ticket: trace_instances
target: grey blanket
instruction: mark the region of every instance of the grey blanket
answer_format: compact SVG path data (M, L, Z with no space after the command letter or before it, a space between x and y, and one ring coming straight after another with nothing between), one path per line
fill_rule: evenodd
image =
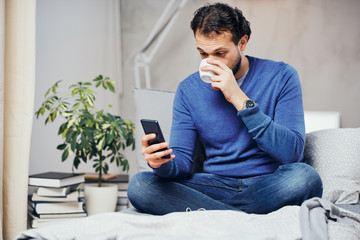
M306 240L317 239L360 239L360 216L339 208L327 201L315 198L305 202L302 206L287 206L266 215L254 214L247 214L243 212L235 211L198 211L168 214L163 216L156 216L145 214L131 214L124 212L99 214L86 218L66 221L36 229L32 229L19 233L16 239L115 239L222 239L240 239L259 240L266 239L281 240L302 239Z
M333 239L360 240L360 215L339 207L324 199L318 198L313 198L306 201L302 204L300 211L300 223L303 240L322 240Z

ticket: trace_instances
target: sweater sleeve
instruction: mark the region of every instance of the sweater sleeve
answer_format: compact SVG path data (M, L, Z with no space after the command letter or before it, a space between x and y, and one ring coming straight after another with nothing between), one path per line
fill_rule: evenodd
M251 109L247 109L238 112L238 116L242 119L247 128L249 133L256 142L259 148L281 163L282 164L297 162L303 160L303 154L305 138L304 113L303 111L302 94L301 87L297 72L293 68L292 71L287 71L284 75L286 81L279 94L275 108L275 114L273 120L268 116L257 106Z
M173 150L173 154L175 154L175 158L173 160L162 165L160 168L154 169L154 173L160 177L165 178L185 178L191 174L191 170L193 162L193 157L195 149L197 133L186 103L186 99L182 93L181 88L178 88L174 99L173 108L173 116L170 140L170 146Z

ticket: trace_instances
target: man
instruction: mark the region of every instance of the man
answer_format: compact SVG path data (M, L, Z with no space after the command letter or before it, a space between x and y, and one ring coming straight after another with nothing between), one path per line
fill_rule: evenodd
M173 119L170 142L170 148L167 142L149 146L148 141L155 138L155 134L145 135L142 139L143 154L153 172L140 172L132 178L129 185L128 196L134 207L142 211L153 214L166 214L171 212L202 209L211 210L240 210L249 213L265 214L287 205L299 205L307 199L322 196L322 182L316 171L308 165L302 162L305 139L305 133L301 86L296 70L287 64L248 56L244 54L251 32L249 23L238 9L219 3L203 6L195 12L191 25L201 58L207 58L210 66L203 66L201 70L214 72L211 84L203 82L197 72L191 75L179 84L173 104ZM197 137L205 148L206 158L203 167L203 173L191 173ZM171 154L170 159L161 157ZM157 151L168 147L168 150Z

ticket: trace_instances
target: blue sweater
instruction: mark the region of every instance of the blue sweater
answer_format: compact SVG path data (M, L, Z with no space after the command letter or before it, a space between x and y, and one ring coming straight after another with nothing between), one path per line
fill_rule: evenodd
M249 62L249 71L241 87L248 97L256 102L256 107L237 112L234 106L226 100L221 91L214 91L211 86L200 79L198 71L191 75L179 84L173 104L173 117L170 141L170 146L176 155L175 159L154 170L157 175L164 178L184 178L190 176L197 135L199 136L206 153L206 159L203 166L204 172L230 177L241 178L272 173L281 165L295 162L302 161L305 136L304 118L301 87L298 75L295 69L286 63L256 58L248 56Z

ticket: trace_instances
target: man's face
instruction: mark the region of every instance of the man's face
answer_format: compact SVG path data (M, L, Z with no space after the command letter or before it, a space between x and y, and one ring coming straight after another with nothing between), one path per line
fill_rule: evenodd
M228 30L219 34L214 33L209 36L206 36L202 34L197 32L195 36L196 40L197 48L199 52L202 59L208 58L212 58L220 60L224 63L232 70L234 75L239 71L240 67L241 59L240 50L239 46L235 44L232 40L232 35Z

